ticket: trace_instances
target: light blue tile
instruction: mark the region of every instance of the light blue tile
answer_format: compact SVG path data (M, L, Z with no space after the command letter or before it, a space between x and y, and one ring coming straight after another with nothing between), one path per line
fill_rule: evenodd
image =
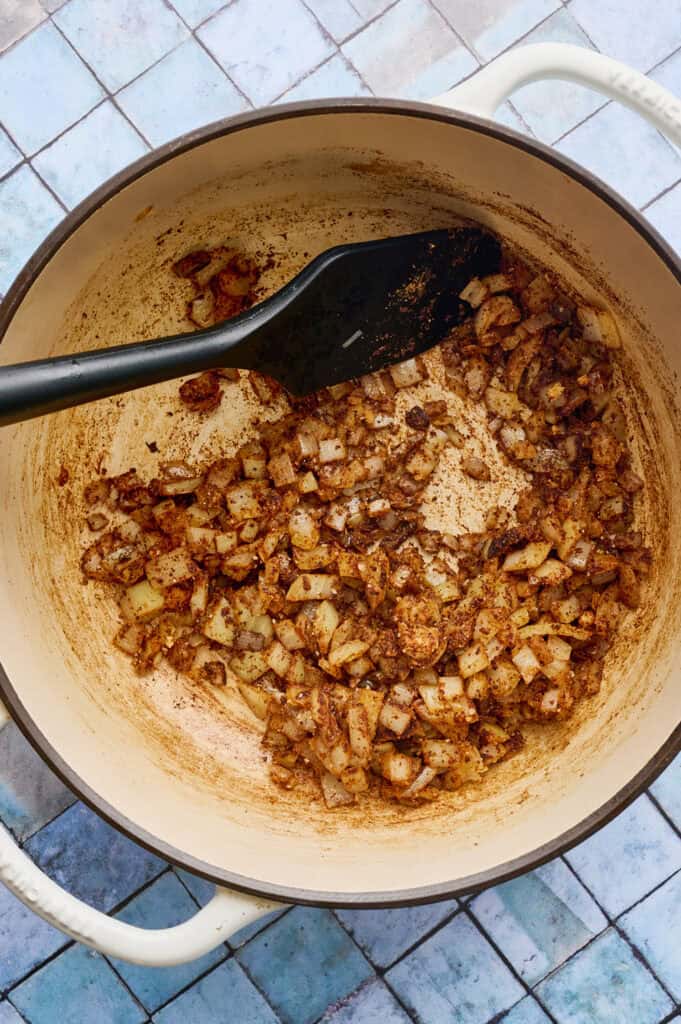
M3 176L15 167L22 159L22 155L4 130L0 127L0 176Z
M674 1008L671 1001L649 971L636 959L627 943L613 930L609 930L538 986L537 993L541 1001L554 1016L559 1024L651 1024L656 1024Z
M324 27L336 41L340 42L363 26L365 20L350 0L308 0L307 5L313 12Z
M605 54L616 58L644 72L651 68L681 46L681 11L678 0L656 0L653 6L633 0L572 0L570 7L573 14L599 49Z
M228 944L234 950L241 948L256 935L263 931L284 914L290 912L290 909L284 908L263 916L235 933L228 938Z
M649 77L674 93L677 97L681 97L681 51L675 53L667 59L649 74Z
M228 953L226 946L222 945L212 951L189 963L172 967L151 969L113 959L110 961L136 997L148 1011L152 1012L194 981L199 976L227 957ZM197 913L197 906L175 875L169 871L133 900L120 912L116 915L118 919L143 928L166 928L182 923Z
M256 106L270 103L306 73L324 61L333 52L333 44L323 32L317 21L300 0L236 0L199 29L198 34L233 80Z
M233 1024L267 1024L279 1024L274 1013L237 963L232 959L218 967L167 1006L153 1016L154 1024ZM235 1014L230 1011L237 1007Z
M634 944L643 954L652 968L677 1001L681 1003L681 873L677 873L662 886L622 917L619 924Z
M19 840L24 840L77 800L75 795L66 788L35 752L13 722L9 722L0 732L0 818Z
M353 7L357 10L361 17L366 21L373 19L380 15L391 4L392 0L352 0Z
M394 962L402 953L454 912L458 905L457 900L392 910L338 910L336 915L374 964L384 968Z
M607 926L607 920L598 907L564 862L555 860L531 873L519 877L485 892L471 903L471 911L528 985L534 985Z
M601 94L577 84L555 80L546 80L528 85L513 93L512 102L537 137L546 142L552 143L606 103L606 99ZM560 9L520 43L519 47L529 44L552 42L568 43L587 48L593 48L587 37L566 9Z
M208 881L183 869L175 868L175 872L181 879L200 907L204 906L212 897L215 891L215 885Z
M0 1024L22 1024L23 1020L9 1002L2 1002L0 1005Z
M103 92L97 81L50 22L41 26L0 58L0 107L3 122L23 151L30 155L50 141L80 118L102 98Z
M526 996L509 1011L509 1013L502 1018L499 1024L550 1024L550 1019L536 1001L530 996Z
M226 5L227 0L171 0L172 5L191 28L195 27Z
M342 50L359 71L376 95L387 97L397 96L418 99L428 99L448 89L477 68L478 62L461 43L439 13L425 0L400 0L396 4L345 44Z
M610 103L583 124L573 130L559 142L557 149L591 170L636 206L641 206L681 177L681 157L651 125L632 111L615 103Z
M249 105L223 72L194 39L190 39L183 44L119 93L118 100L122 108L149 141L156 146L195 128L248 109Z
M67 943L69 938L44 921L11 894L4 886L0 885L0 989L8 988Z
M460 36L485 60L489 60L530 31L560 6L560 0L478 0L474 3L463 3L459 0L437 0L436 5Z
M419 1020L450 1024L485 1024L493 1017L514 1004L523 996L524 990L493 949L464 914L460 914L388 972L386 978L406 1006Z
M166 866L163 861L135 844L79 803L70 808L29 840L25 849L46 873L70 892L99 909L107 911L118 905L143 885L162 872Z
M374 979L362 987L339 1006L330 1008L321 1019L320 1024L411 1024L410 1019L383 983L378 979Z
M57 225L64 215L64 211L28 166L21 166L0 184L0 220L2 227L0 234L0 293L5 292L23 265L47 234Z
M54 15L55 21L84 59L110 91L116 91L180 43L188 34L187 29L173 11L160 0L71 0Z
M37 0L4 0L0 5L0 52L6 49L33 29L45 18L45 10Z
M568 853L566 857L589 889L610 915L616 916L636 902L681 867L681 841L645 795L638 799L607 826Z
M106 101L34 158L33 163L34 167L68 207L73 207L113 175L148 151L148 147L129 123L110 101Z
M286 1024L312 1024L330 1005L352 992L372 974L371 967L329 911L297 907L240 949L237 957Z
M340 54L336 54L281 97L281 102L289 102L327 97L371 95L371 92L362 81L358 73L344 56Z
M524 135L532 137L534 134L524 122L511 103L507 101L498 109L494 116L494 120L500 124L504 125Z
M35 973L10 993L12 1002L31 1024L91 1024L139 1024L146 1020L146 1014L127 991L104 958L83 946L74 946Z
M681 184L646 209L646 215L651 221L681 254ZM665 811L678 827L681 828L681 755L680 753L651 787L651 791Z

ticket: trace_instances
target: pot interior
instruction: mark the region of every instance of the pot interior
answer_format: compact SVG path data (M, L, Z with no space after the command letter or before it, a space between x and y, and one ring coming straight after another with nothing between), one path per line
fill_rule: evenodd
M172 261L194 248L226 243L272 264L262 280L273 291L313 256L332 244L437 227L472 217L561 274L575 291L610 304L625 339L626 404L635 450L649 495L640 519L656 557L643 608L631 614L608 664L603 690L565 723L530 730L523 752L489 772L484 781L419 809L365 802L356 808L331 811L308 793L279 791L270 782L258 740L261 727L229 684L225 692L199 688L166 666L143 678L110 642L118 626L115 605L100 586L82 583L78 562L86 541L82 489L103 465L111 475L133 467L152 477L160 459L206 460L229 454L247 437L256 411L248 383L232 384L217 412L202 418L182 410L176 381L6 429L0 453L0 612L5 698L33 739L86 797L117 823L172 858L222 881L286 897L343 902L416 899L466 888L554 851L558 840L615 798L645 768L672 755L669 739L681 718L679 651L681 530L679 501L681 450L673 377L681 361L675 338L681 304L681 286L665 259L612 204L518 139L399 110L372 111L358 107L340 111L298 110L218 136L147 169L91 212L48 260L9 321L0 356L7 363L183 331L187 285L171 273ZM449 500L431 505L433 521L449 529L475 528L484 510L470 481L451 471L442 478ZM485 501L512 503L521 481L507 469ZM68 470L68 483L57 486L62 466Z

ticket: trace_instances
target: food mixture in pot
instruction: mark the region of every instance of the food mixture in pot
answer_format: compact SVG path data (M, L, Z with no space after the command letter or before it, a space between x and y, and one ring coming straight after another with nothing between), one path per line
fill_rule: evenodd
M369 793L406 803L437 799L443 791L480 781L491 767L522 747L524 723L552 723L598 692L606 656L627 610L638 607L651 556L636 525L636 501L643 482L631 465L626 422L614 385L621 339L609 312L575 304L551 278L508 256L501 273L469 283L460 296L470 307L470 318L428 355L303 399L286 398L277 384L255 373L216 370L182 384L179 399L199 417L212 415L230 388L250 386L265 407L283 401L285 414L267 423L231 457L199 466L159 461L158 477L145 481L133 469L115 478L101 476L86 488L87 524L96 537L81 559L84 576L105 583L120 609L121 626L113 642L146 674L165 660L194 687L235 687L264 726L263 740L275 784L291 789L313 775L329 808L352 803ZM501 457L522 471L526 484L514 508L493 507L481 532L453 535L428 527L422 502L444 452L456 450L458 471L484 492L494 469L470 450L463 408L483 407ZM195 290L187 315L199 327L236 314L251 305L259 271L248 259L222 249L189 253L173 267ZM438 397L423 399L424 379L437 377Z

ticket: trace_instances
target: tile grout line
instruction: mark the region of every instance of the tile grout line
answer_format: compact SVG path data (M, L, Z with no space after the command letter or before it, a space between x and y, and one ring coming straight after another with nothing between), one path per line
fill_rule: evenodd
M421 945L452 921L462 908L462 904L457 900L458 905L439 922L429 929L418 939L405 948L396 958L386 965L380 965L375 962L369 952L364 950L360 943L356 940L351 932L337 915L336 910L341 908L333 908L331 912L339 925L350 936L377 973L383 974L392 969Z
M61 198L55 190L36 167L34 167L31 161L27 160L26 164L36 176L44 187L51 195L62 209L64 215L66 215L70 212L70 208L66 204ZM44 237L47 237L48 232ZM17 170L20 168L14 168Z
M71 948L76 947L89 948L85 944L73 939L65 933L61 933L65 939L65 944L32 968L0 993L6 998L10 998L11 993L44 967ZM127 906L133 899L144 892L159 879L172 870L169 866L153 878L144 883L133 893L121 901L108 911L104 912L109 916L114 916ZM97 954L101 956L109 962L108 957L104 954Z
M525 990L525 995L535 995L533 990L506 956L493 938L487 931L472 912L468 904L464 911L468 920L472 923L479 933L485 939L513 976ZM546 1013L552 1024L559 1024L551 1011L544 1007Z
M146 891L154 884L162 878L168 876L174 876L181 886L188 894L190 899L198 909L201 909L198 903L191 892L187 889L182 880L173 869L172 865L168 865L168 869L162 872L133 893L117 910L110 912L112 915L118 913ZM101 954L107 962L112 970L125 986L126 988L130 989L130 987L118 970L109 954ZM148 1012L151 1014L157 1012L159 1008ZM222 947L227 945L225 943L221 943ZM131 990L133 996L136 994ZM142 1007L146 1013L146 1008Z
M48 827L75 804L79 802L77 795L73 794L73 802L61 810L56 812L53 816L33 831L26 835L23 839L19 839L9 825L5 825L12 834L23 850L25 844L36 836L43 829ZM69 793L73 792L67 787L65 787Z
M252 934L250 938L243 943L238 947L233 947L229 942L229 937L226 941L230 949L235 956L253 940L258 936L262 935L298 906L298 904L288 904L282 912L273 920L265 923ZM265 920L266 915L261 920Z
M478 66L475 70L480 70L487 62L475 49L471 44L470 46L454 25L439 7L436 0L426 0L431 9L436 13L450 30L463 48L476 62ZM449 88L452 88L460 82L456 82Z
M12 132L8 129L2 120L0 118L0 125L9 138L11 142L20 154L24 161L28 159L22 148L19 144Z
M141 1011L149 1017L150 1013L123 977L119 973L109 959L105 954L97 953L107 965L121 985L127 992Z
M336 46L335 51L314 67L304 73L284 90L273 98L266 106L275 104L281 101L286 95L290 91L297 87L309 77L320 69L334 57L340 54L340 49Z
M613 925L614 930L630 949L634 957L651 975L655 979L662 990L671 1001L673 1009L676 1009L678 1005L676 999L668 988L666 984L655 971L643 953L627 935L616 921Z
M680 178L662 190L655 196L649 200L639 208L639 212L644 212L653 204L665 196L681 183L681 178ZM655 800L655 798L651 796L651 799ZM649 793L649 790L645 791Z
M550 145L555 147L574 131L589 121L608 106L618 102L617 100L607 99L604 103L553 141ZM650 76L669 60L681 53L681 46L677 48L660 60L644 73L646 77ZM664 140L669 145L673 147L666 137L658 129L658 132ZM594 44L595 51L599 53L601 52ZM649 200L646 205L655 200ZM585 33L591 42L589 35Z
M26 155L23 162L30 164L32 167L32 161L38 156L42 154L56 142L62 139L71 129L75 127L83 121L91 114L111 98L108 94L100 98L100 99L74 122L68 125L57 133L47 142L29 155ZM4 129L4 124L1 125Z
M44 829L51 825L64 815L76 804L80 802L77 797L76 797L73 803L58 812L47 822L39 828L23 841L21 844L22 850L27 842L35 837Z
M513 103L511 98L506 100L506 101L520 121L529 137L532 139L537 139L537 137L520 111L517 106Z
M142 1010L151 1017L174 1002L178 998L184 994L195 985L199 983L208 975L228 961L232 956L231 952L227 949L225 943L221 943L216 949L224 948L224 955L219 960L202 971L191 981L186 984L168 999L164 1001L152 1010L148 1010L141 1002L140 998L136 996L134 992L123 977L118 971L107 955L103 956L116 976L141 1006Z
M515 39L497 53L490 59L484 58L473 45L466 47L480 63L482 67L486 66L494 62L495 60L513 49L525 40L533 32L545 24L558 11L553 11ZM445 15L441 14L443 18L451 28L455 31ZM438 0L429 0L435 7Z
M172 0L162 0L166 7L172 10L186 27L190 34L190 38L201 48L230 83L236 91L245 101L250 109L254 109L254 105L248 96L243 90L221 65L215 56L199 37L196 30L206 24L229 7L233 1L230 0L193 28L172 4ZM120 91L132 83L127 83ZM184 39L183 43L189 41Z
M0 59L6 54L11 52L32 35L40 28L44 26L51 21L52 14L46 11L45 16L42 21L32 27L23 35L15 40L3 49L0 49Z
M427 0L429 5L439 16L454 34L464 48L473 58L478 64L478 70L490 62L480 54L473 44L469 44L455 27L451 20L440 8L437 0Z
M195 31L192 31L192 37L197 44L221 72L239 95L244 99L249 110L255 110L255 106L248 95L244 91L220 64L216 57Z
M668 814L664 808L653 794L649 790L645 790L645 794L674 832L681 840L681 830L674 821ZM679 182L678 181L666 191L668 192L676 186ZM659 198L667 192L659 194L661 195L655 198ZM650 201L654 202L655 200Z
M235 4L238 0L228 0L218 10L214 11L198 22L196 26L193 27L192 32L197 33L199 29L204 27L211 21L218 17L222 12Z
M392 968L395 964L386 969L378 968L364 951L359 943L343 924L336 916L335 910L331 909L329 912L372 969L375 977L382 982L409 1019L416 1024L422 1024L416 1015L411 1012L385 975L387 970ZM368 979L351 992L343 998L347 999L356 992L371 979ZM327 1008L313 1024L320 1024ZM452 916L456 916L457 910Z
M651 895L662 887L672 878L681 872L681 868L675 871L629 907L624 910L615 918L606 909L597 898L591 889L569 862L565 856L561 854L560 859L579 882L600 910L607 922L607 927L597 934L578 950L576 950L561 964L548 973L537 985L558 972L566 964L604 935L609 929L613 929L631 950L634 956L648 971L677 1008L678 1004L652 966L629 938L618 923L619 919L639 905Z
M373 95L373 90L365 80L362 74L342 51L341 47L345 39L338 43L334 38L313 9L309 5L307 0L301 0L302 5L310 14L316 22L325 38L330 42L334 50L328 57L314 68L306 72L295 82L275 98L272 102L275 103L283 99L287 92L299 85L337 55L351 66L364 86ZM360 18L361 16L349 0L348 1ZM370 22L366 22L359 31L363 30Z
M133 130L148 148L151 148L149 142L144 135L121 108L114 94L108 88L88 62L75 47L61 29L57 22L53 21L52 23L63 39L93 76L105 93L105 97L109 99L127 123L131 126ZM77 124L84 120L92 111L92 109L75 123ZM164 58L162 57L149 67L154 66ZM174 47L170 52L174 52L177 47ZM97 103L97 107L101 105ZM162 55L167 57L167 54ZM69 127L76 127L74 125Z
M68 936L66 943L39 963L32 968L18 980L5 989L0 991L0 993L4 999L11 1002L11 996L13 992L42 969L47 966L68 950L77 946L77 942Z
M281 1016L265 992L260 985L251 974L250 970L237 956L238 951L234 951L233 956L236 962L243 971L248 979L278 1020L281 1020ZM247 942L240 948L246 948ZM257 934L263 934L264 930ZM277 923L272 921L272 924Z
M340 50L348 42L354 39L359 35L367 28L376 22L386 14L397 6L400 0L392 0L381 12L366 20L364 24L347 35L338 43Z

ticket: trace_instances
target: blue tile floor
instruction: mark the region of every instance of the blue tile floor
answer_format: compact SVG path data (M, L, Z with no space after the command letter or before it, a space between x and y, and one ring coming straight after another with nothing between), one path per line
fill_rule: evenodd
M0 1024L410 1024L667 1024L681 1016L681 755L643 797L602 831L551 864L470 899L390 912L288 908L250 926L192 965L152 970L109 960L71 942L0 887ZM387 95L426 98L453 85L500 52L528 42L561 41L597 49L628 62L681 96L681 5L679 0L657 0L653 8L636 0L240 0L0 0L0 294L43 238L91 190L145 151L203 123L269 103L341 95ZM0 818L49 875L90 903L127 921L161 928L180 922L207 901L213 886L154 857L110 829L66 791L10 724L0 731ZM525 86L498 113L503 123L555 146L618 188L681 251L681 153L637 117L586 88L557 81Z

